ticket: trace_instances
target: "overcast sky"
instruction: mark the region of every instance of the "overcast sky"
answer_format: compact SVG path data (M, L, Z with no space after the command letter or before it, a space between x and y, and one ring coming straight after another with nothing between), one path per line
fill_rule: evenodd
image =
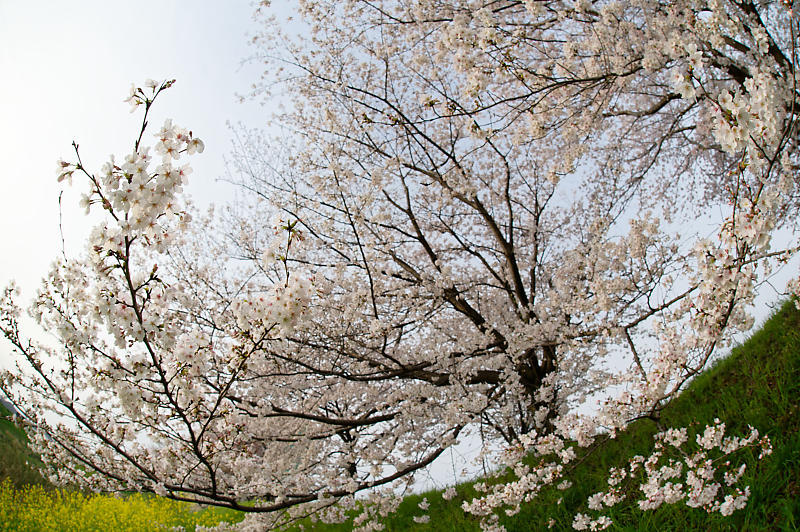
M98 169L112 152L119 158L130 152L142 114L129 114L129 105L123 102L133 81L141 85L147 79L177 78L175 86L159 97L151 124L158 128L167 116L205 141L206 152L193 158L189 191L199 204L232 196L232 186L215 181L224 173L223 157L228 149L231 136L225 121L242 122L250 126L263 126L269 111L254 102L239 103L236 94L245 93L260 72L258 65L242 63L252 53L247 38L258 28L252 19L253 8L247 0L209 1L65 1L0 0L0 181L0 287L14 278L30 298L51 262L61 251L58 198L61 187L55 180L56 159L75 160L70 144L74 140L80 145L82 159L88 168ZM85 184L78 179L64 195L63 224L68 253L79 253L90 223L77 207L80 192L85 192ZM0 347L0 364L7 349Z

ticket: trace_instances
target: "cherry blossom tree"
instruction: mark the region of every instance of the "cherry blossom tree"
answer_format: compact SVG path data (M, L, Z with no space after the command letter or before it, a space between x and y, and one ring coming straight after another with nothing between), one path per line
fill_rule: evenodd
M254 40L268 72L255 94L290 99L289 111L276 115L286 132L277 142L244 133L231 160L253 202L225 216L190 216L179 193L189 168L175 162L204 148L191 132L167 122L155 136L156 169L144 143L149 108L168 82L133 88L128 101L145 114L132 154L93 173L81 160L59 163L59 179L80 175L90 186L83 205L103 211L106 221L91 235L86 257L56 263L32 309L35 318L58 338L58 345L38 344L22 336L13 287L0 303L0 328L28 367L4 374L0 388L39 426L38 443L63 476L98 489L137 489L249 511L253 527L273 526L310 513L341 520L362 491L374 502L356 520L359 525L396 504L394 490L468 433L480 433L489 447L502 445L518 477L465 506L494 528L498 506L514 508L560 478L575 449L640 417L658 420L661 409L730 342L731 334L751 327L747 306L775 266L797 254L797 242L773 243L776 230L797 228L798 201L795 114L796 18L785 2L668 2L352 0L298 2L306 30L288 35L262 5L265 30ZM661 432L652 458L636 457L611 473L610 490L587 501L593 511L617 502L612 480L644 470L642 509L678 501L727 514L744 505L748 492L733 487L742 472L726 472L724 489L704 453L729 454L746 445L768 445L755 431L743 438L724 439L721 421L696 440L703 450L685 461L686 487L668 481L682 472L673 460L659 467L666 448L680 449L687 437L678 427ZM608 518L577 515L575 529L608 527ZM522 466L518 460L531 451L546 458L537 469ZM599 394L607 399L589 415L576 409Z

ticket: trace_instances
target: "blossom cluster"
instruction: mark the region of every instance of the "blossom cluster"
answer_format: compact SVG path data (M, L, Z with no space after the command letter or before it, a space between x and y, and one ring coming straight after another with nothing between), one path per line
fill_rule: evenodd
M138 235L151 239L162 249L168 242L168 231L159 222L164 216L179 215L184 222L189 222L189 214L181 211L178 198L191 170L189 164L177 164L183 154L190 155L203 152L205 144L190 131L175 125L168 118L156 135L157 140L153 149L160 157L160 163L154 169L150 147L140 146L140 139L136 142L134 151L124 157L123 161L119 163L113 158L103 165L98 175L89 174L78 156L78 162L72 163L59 160L57 168L59 182L79 171L85 173L91 186L89 193L82 196L81 205L88 210L92 204L99 204L113 217L113 223L99 228L94 232L91 244L97 253L124 253L126 243ZM171 86L172 82L157 83L149 79L147 85L151 89L148 95L141 89L136 89L141 96L130 96L137 102L146 104L148 110L157 95L163 90Z
M745 437L725 436L725 424L718 419L697 433L692 446L687 428L674 428L655 434L653 453L647 457L638 455L631 458L627 466L610 468L607 482L608 490L592 494L587 500L587 507L592 513L576 513L572 525L575 530L604 530L614 523L603 511L631 497L630 485L639 482L640 498L637 503L641 510L654 510L665 504L674 504L682 501L688 506L727 516L745 506L750 493L749 487L739 488L735 486L746 470L746 464L732 465L732 455L745 448L760 449L759 460L772 453L771 441L752 427ZM572 458L553 453L563 447L563 443L556 444L552 436L541 438L529 447L540 460L539 465L534 468L515 466L516 480L484 488L489 493L463 505L464 510L482 518L484 528L502 531L502 526L498 524L496 510L504 507L508 516L518 512L522 502L529 501L547 485L562 490L570 489L572 483L564 478L565 466Z
M233 311L236 317L238 327L254 337L258 337L270 334L273 327L278 327L274 334L279 337L284 337L291 333L302 317L310 299L311 291L311 282L308 277L295 272L287 280L284 286L273 287L268 293L261 295L251 295L244 299L237 299L233 305Z
M631 459L628 469L611 469L609 480L609 491L597 493L588 498L588 508L600 512L604 506L610 507L624 499L625 495L619 484L625 477L646 476L640 487L643 497L637 504L643 510L653 510L664 504L673 504L683 500L688 507L701 508L710 513L717 512L726 516L744 507L750 494L749 487L742 489L734 487L745 471L745 463L737 468L731 466L730 455L746 447L757 447L761 449L759 459L771 453L769 437L759 437L758 431L750 426L750 432L746 437L725 436L725 424L716 419L713 425L706 426L703 432L696 435L697 450L690 454L684 446L687 442L687 428L671 429L655 435L655 451L647 458L638 455ZM677 452L678 459L669 457ZM681 478L684 482L675 482Z

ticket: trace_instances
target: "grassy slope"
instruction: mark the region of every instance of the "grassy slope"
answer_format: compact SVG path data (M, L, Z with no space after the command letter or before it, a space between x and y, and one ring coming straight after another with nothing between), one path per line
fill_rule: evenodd
M23 430L14 424L11 413L0 403L0 482L8 478L14 485L19 486L30 484L38 484L43 485L48 484L34 468L41 464L38 457L30 451L27 445L27 438Z
M792 304L787 304L743 345L698 378L662 414L663 427L690 427L690 441L694 440L692 429L701 429L718 417L726 423L727 435L747 435L749 424L770 437L775 451L759 463L757 450L746 449L735 456L732 464L747 463L747 471L739 482L739 487L750 486L751 496L746 508L726 517L691 508L682 503L666 506L654 511L642 512L635 504L638 483L629 485L632 502L624 502L605 512L615 522L609 530L641 531L726 530L800 530L800 362L800 314ZM637 454L648 456L652 449L651 435L659 430L651 420L642 420L631 425L626 432L597 446L570 475L574 487L564 492L555 490L545 491L518 514L501 520L509 531L547 530L548 519L555 519L554 530L571 530L572 519L576 512L593 513L587 510L586 500L589 495L605 489L609 467L623 465L627 459ZM451 501L444 501L438 491L407 497L396 514L385 521L386 530L455 531L478 530L477 520L464 515L458 506L476 494L471 483L457 487L458 496ZM431 521L426 524L413 523L413 516L421 514L416 505L427 496ZM314 524L307 521L303 523L305 530L349 530L351 526Z

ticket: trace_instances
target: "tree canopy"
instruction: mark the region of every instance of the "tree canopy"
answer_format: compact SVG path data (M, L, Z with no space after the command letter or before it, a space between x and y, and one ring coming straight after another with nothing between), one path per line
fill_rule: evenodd
M274 115L287 134L271 142L254 133L242 135L231 162L252 201L222 218L191 216L179 198L189 168L175 162L204 149L200 140L168 121L154 136L159 165L144 145L147 111L168 82L133 87L128 101L146 113L132 153L94 173L80 160L59 163L59 179L80 175L90 185L83 204L105 211L105 224L93 231L85 256L56 264L31 312L61 345L31 343L20 333L13 289L7 290L0 309L0 327L29 368L4 375L0 387L40 428L39 441L64 474L101 489L138 489L245 510L273 526L314 511L336 520L362 490L391 508L393 489L469 433L480 433L490 449L502 445L512 466L528 451L548 458L468 507L491 527L494 508L515 505L557 479L574 454L568 442L588 445L599 431L617 431L637 417L653 417L729 342L732 332L751 327L747 306L775 266L797 254L797 240L774 242L776 230L797 229L796 18L786 2L712 1L526 1L350 0L298 2L305 30L291 34L262 5L263 33L253 40L266 72L254 96L289 98L288 110ZM696 489L680 496L712 511L733 511L747 500L741 492ZM663 476L643 498L652 506L679 499ZM710 427L700 445L727 453L718 428ZM589 413L577 408L601 394L605 401ZM679 442L677 428L663 438ZM738 446L757 442L753 433Z

